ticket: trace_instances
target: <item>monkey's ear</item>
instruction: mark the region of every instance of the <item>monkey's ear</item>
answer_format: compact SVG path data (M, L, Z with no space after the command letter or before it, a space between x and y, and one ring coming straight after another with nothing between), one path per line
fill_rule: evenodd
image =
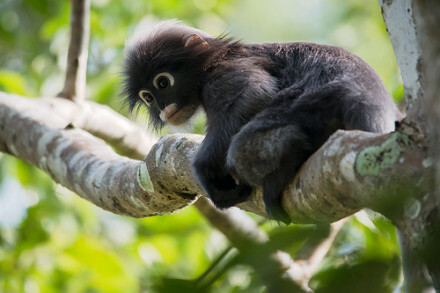
M209 45L202 37L195 33L191 34L189 34L185 36L182 40L184 45L184 47L200 45L203 46L209 46Z

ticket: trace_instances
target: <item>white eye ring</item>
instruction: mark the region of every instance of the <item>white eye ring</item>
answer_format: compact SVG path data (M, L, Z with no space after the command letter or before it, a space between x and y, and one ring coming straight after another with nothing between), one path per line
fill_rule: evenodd
M151 106L154 100L154 97L150 91L146 90L140 90L139 92L139 96L142 101L149 107Z
M163 72L156 75L153 80L153 84L156 88L160 90L160 89L164 89L168 87L169 86L173 86L174 84L174 78L170 73L166 72ZM165 77L168 79L169 83L169 85L165 87L161 87L161 86L158 82L160 77Z

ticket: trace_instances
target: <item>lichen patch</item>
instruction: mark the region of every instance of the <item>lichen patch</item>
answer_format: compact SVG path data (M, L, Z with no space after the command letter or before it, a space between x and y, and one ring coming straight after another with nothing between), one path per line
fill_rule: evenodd
M368 147L361 151L357 157L356 162L356 169L360 175L364 176L367 175L377 176L380 175L381 171L389 167L397 162L401 154L405 149L408 144L408 136L400 132L396 132L389 137L382 145L378 146L374 146Z
M138 175L137 177L139 184L143 190L150 193L154 192L154 188L151 180L147 166L145 163L141 163L138 170Z

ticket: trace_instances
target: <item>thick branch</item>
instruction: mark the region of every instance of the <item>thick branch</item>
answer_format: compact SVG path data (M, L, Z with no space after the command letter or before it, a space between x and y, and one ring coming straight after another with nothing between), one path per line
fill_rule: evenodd
M140 217L173 212L191 203L196 197L198 190L192 178L190 171L184 167L179 170L182 180L175 184L162 183L160 176L161 172L161 166L153 166L151 175L144 162L129 159L119 156L108 146L88 133L69 125L62 119L46 108L38 105L38 101L4 94L0 96L0 151L12 154L38 167L51 176L53 180L76 192L77 194L99 206L114 213ZM169 163L162 166L169 169L171 164L178 167L181 161L185 162L189 161L192 154L189 150L195 149L197 145L197 137L191 140L184 137L173 137L161 146L160 150L152 153L153 158L147 158L150 162L160 158ZM154 185L150 180L155 180Z
M436 0L379 0L382 7L382 11L391 39L400 69L404 85L407 107L408 119L415 122L430 142L431 162L439 162L440 137L438 127L440 116L440 106L438 95L440 90L439 83L440 41L439 25L440 3ZM430 182L426 180L424 185L429 187L424 196L408 202L406 206L406 212L395 222L398 227L402 248L402 253L406 292L421 292L430 287L431 280L425 276L425 263L428 264L429 272L437 289L440 290L440 258L432 258L432 250L430 246L437 242L440 237L439 223L440 189L438 184L440 176L438 163L434 163L431 169L433 173L430 178L435 179ZM428 257L422 255L431 250Z
M7 151L45 170L57 181L98 205L117 213L140 216L171 212L190 203L201 191L193 179L190 168L191 159L203 137L192 135L180 135L164 136L153 148L145 160L147 168L138 161L128 161L118 156L100 142L76 129L65 129L66 123L61 119L57 120L54 114L32 100L4 94L0 96L3 111L0 128L0 150ZM425 191L426 160L426 147L418 137L418 133L411 127L406 127L392 134L379 135L353 131L340 131L333 135L327 143L306 162L298 176L284 193L283 204L294 222L301 223L332 222L351 214L365 206L384 212L378 202L386 202L413 189L418 189L417 195ZM127 180L138 188L129 188L118 179L121 185L108 182L108 174L106 168L119 170L122 174L126 174L122 168L130 165L131 175ZM248 201L239 205L243 209L265 216L265 210L259 187ZM122 187L130 189L129 195L141 201L145 208L141 205L132 212L130 204L122 211L112 204L112 199L120 200L125 199L128 191L119 189ZM112 184L111 193L95 187L108 186ZM151 187L151 181L155 193L141 191L141 184L148 191ZM93 182L86 180L84 176L93 177ZM76 188L81 184L86 184L87 187ZM77 175L74 180L71 176L73 172ZM85 168L82 160L88 164ZM52 164L49 169L47 162ZM71 171L65 172L66 167ZM101 198L107 202L102 203Z
M426 146L416 130L409 126L405 126L390 134L379 134L365 133L358 131L338 131L305 163L297 176L284 193L283 205L295 223L328 222L337 220L349 215L362 208L367 207L380 212L391 218L395 217L394 213L399 211L395 205L393 209L386 210L386 203L395 203L401 201L403 196L412 194L420 196L426 192L426 186L428 170L424 164L426 157Z
M438 150L440 145L437 133L440 114L440 108L437 97L439 82L432 79L439 77L439 37L438 28L440 24L438 20L438 13L435 13L435 8L440 12L438 3L426 4L430 1L415 1L415 5L410 1L378 0L382 8L382 13L392 42L403 81L407 108L408 119L416 122L423 131L431 136L431 150ZM421 254L427 249L426 243L438 240L436 229L438 218L439 197L438 196L440 188L433 186L434 194L428 194L429 190L423 189L427 194L423 197L416 197L417 199L407 200L403 215L395 222L400 230L399 235L402 253L403 270L405 281L405 292L432 292L431 279L438 285L440 278L439 273L438 258L433 259L431 254L424 260ZM434 182L439 182L438 164L434 164L433 168ZM433 161L437 163L440 152L435 151L433 155ZM425 263L433 263L431 273L426 268ZM414 16L418 14L418 28ZM425 180L424 186L429 186L429 181ZM431 120L427 127L427 116ZM424 14L419 11L425 9ZM424 51L424 56L422 56L422 47ZM436 45L437 49L431 50ZM425 95L426 86L426 100Z
M79 104L73 102L65 99L53 98L40 98L37 105L44 106L61 117L67 124L70 123L104 140L115 148L124 155L134 159L143 160L153 145L157 142L158 138L148 133L138 125L132 121L119 114L107 106L87 101L83 103Z
M440 238L440 131L439 126L440 120L440 34L439 28L440 26L440 2L436 0L417 0L413 5L420 47L422 48L423 66L418 70L423 73L425 78L424 83L426 88L424 101L428 110L427 116L428 122L428 137L430 144L430 155L433 162L433 178L431 185L428 205L422 207L422 213L423 217L418 221L405 221L406 226L405 237L413 253L415 251L420 252L427 266L435 288L440 293L440 256L432 252L437 249ZM419 227L423 227L423 234L417 233ZM416 242L414 235L419 235Z
M409 119L418 123L419 127L426 133L426 111L423 99L424 94L422 64L422 57L420 45L417 34L417 28L413 16L412 0L402 0L397 1L391 0L379 0L382 12L395 53L402 78L404 88L406 104L406 111Z
M70 27L71 30L67 61L67 68L65 82L63 90L58 96L78 102L85 100L86 82L86 72L88 53L88 47L90 31L89 14L90 16L90 0L72 0Z

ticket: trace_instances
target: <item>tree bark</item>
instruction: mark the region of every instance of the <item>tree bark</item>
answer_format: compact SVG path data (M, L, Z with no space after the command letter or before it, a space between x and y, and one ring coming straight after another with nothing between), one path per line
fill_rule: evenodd
M415 244L413 237L410 245L418 250L426 263L435 288L440 293L440 255L436 253L440 239L440 130L438 126L440 122L440 32L440 2L435 0L415 0L413 5L414 9L420 45L422 49L422 54L423 62L420 70L424 75L424 81L425 91L424 102L426 103L428 124L428 137L430 144L430 154L433 164L433 179L430 186L430 192L431 206L430 213L424 218L423 233ZM413 223L408 223L411 228L415 228ZM412 230L414 232L408 236L414 236L416 231Z

